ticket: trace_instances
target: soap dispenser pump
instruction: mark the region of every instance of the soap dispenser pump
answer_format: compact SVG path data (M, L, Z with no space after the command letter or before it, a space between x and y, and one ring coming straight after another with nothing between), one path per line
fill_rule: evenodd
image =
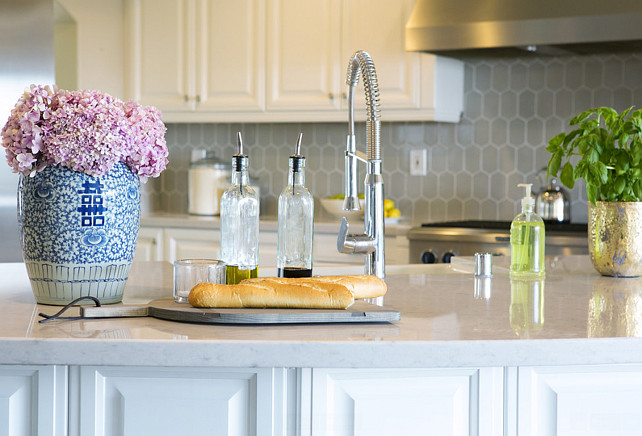
M259 233L259 199L256 192L249 183L248 167L249 163L248 156L244 154L241 134L240 131L237 135L237 151L232 160L232 184L223 194L220 201L220 216L221 258L226 264L226 284L238 284L242 279L258 277Z
M510 233L511 256L510 277L516 277L531 278L543 277L545 274L545 226L542 218L535 214L534 209L535 201L531 194L531 184L520 184L517 186L525 188L525 195L521 202L521 213L516 216L511 224Z
M312 277L314 198L305 186L305 158L301 153L302 132L297 139L294 154L289 157L288 185L282 190L278 200L278 233L277 256L277 276L282 277Z

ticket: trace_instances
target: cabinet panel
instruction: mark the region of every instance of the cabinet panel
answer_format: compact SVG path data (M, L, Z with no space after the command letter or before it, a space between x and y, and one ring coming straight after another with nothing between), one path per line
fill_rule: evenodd
M259 111L264 109L265 79L265 44L264 40L265 26L265 0L240 0L232 2L225 0L200 0L197 15L196 43L198 48L196 58L197 96L196 111L204 112L213 111Z
M136 249L134 257L134 261L159 261L163 260L163 232L162 228L146 227L141 227L138 232L138 235Z
M360 254L351 255L339 253L337 249L337 245L338 231L337 234L315 234L314 238L313 255L314 253L313 259L314 263L319 266L323 263L344 264L364 264L364 256Z
M552 435L565 436L616 435L621 436L642 434L642 415L639 408L642 403L642 365L604 365L606 366L570 367L553 367L519 368L518 419L518 432L519 436Z
M191 39L189 32L193 26L194 0L131 0L126 3L127 28L127 60L126 91L127 96L143 104L155 106L165 111L180 111L193 109L195 102L187 97L194 94L194 89L190 89L190 85L193 81L189 65L195 55L189 45Z
M61 436L67 434L67 376L66 367L54 366L0 366L0 435L15 436L40 434Z
M312 408L312 435L370 435L374 434L407 435L471 435L475 434L494 435L502 433L502 395L503 373L501 367L480 369L450 369L416 370L391 369L365 370L313 369ZM484 414L484 420L479 419L480 414Z
M268 111L281 110L326 110L337 111L340 106L340 97L339 64L340 45L339 5L337 0L324 1L306 0L275 0L270 2L268 14L268 55L267 68L269 80L267 107Z
M399 0L392 5L388 0L344 0L344 10L342 52L342 59L346 66L351 55L358 49L365 50L372 56L376 69L382 103L382 114L391 109L418 109L420 105L420 54L405 52L405 24L413 8L415 0ZM355 98L355 107L366 108L362 90Z
M225 369L82 367L80 371L81 386L80 395L80 433L99 435L166 435L189 434L233 435L270 435L273 426L272 409L272 369Z
M178 259L193 259L197 258L216 259L220 258L220 230L199 230L187 229L167 228L164 233L165 261L173 262Z

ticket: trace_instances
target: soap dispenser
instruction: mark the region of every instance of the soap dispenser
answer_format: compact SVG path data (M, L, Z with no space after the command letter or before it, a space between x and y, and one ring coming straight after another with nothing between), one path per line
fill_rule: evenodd
M244 154L241 134L240 131L237 135L237 151L232 160L232 185L222 194L220 205L221 258L226 264L226 284L238 284L242 279L258 277L259 233L259 199L257 193L249 184L248 165L248 157Z
M511 256L510 277L543 277L545 274L545 226L543 221L534 211L534 200L531 194L531 184L520 184L517 186L525 188L525 195L521 202L522 212L517 215L511 224L510 233Z
M282 190L278 200L278 234L277 257L277 276L282 277L312 277L313 249L313 228L314 202L313 197L305 185L305 158L300 152L302 137L300 132L297 140L294 154L289 157L288 185Z

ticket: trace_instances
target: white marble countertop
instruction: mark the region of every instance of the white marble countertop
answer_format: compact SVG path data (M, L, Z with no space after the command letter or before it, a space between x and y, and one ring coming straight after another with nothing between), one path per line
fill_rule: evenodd
M200 325L145 318L57 321L39 324L38 312L55 313L59 307L36 305L23 263L0 263L0 364L141 365L227 367L448 367L594 364L615 363L642 363L642 278L620 279L601 277L591 267L587 257L572 256L549 260L543 290L532 291L533 284L511 282L506 272L506 258L495 258L493 279L474 278L471 258L459 258L454 265L423 265L390 268L386 281L390 288L384 304L401 311L401 321L393 323L259 326ZM135 263L125 291L124 303L137 304L171 294L171 269L169 263ZM350 272L341 268L325 269L326 273Z

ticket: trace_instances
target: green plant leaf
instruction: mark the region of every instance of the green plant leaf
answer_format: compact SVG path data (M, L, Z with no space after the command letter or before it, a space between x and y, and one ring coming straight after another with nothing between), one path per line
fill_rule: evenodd
M630 107L622 112L620 115L620 118L623 119L630 113L633 108L633 106Z
M562 171L560 176L560 180L564 185L570 189L573 189L575 182L573 171L573 167L570 162L566 162L562 169Z
M555 153L559 150L561 149L561 145L564 141L565 139L565 135L564 133L560 133L554 137L549 141L549 145L545 149L551 153Z
M639 180L635 182L633 191L634 191L636 197L636 201L640 201L641 198L642 200L642 180Z
M569 133L565 136L562 145L562 147L566 150L571 142L572 141L581 133L581 129L575 129Z
M639 140L636 140L631 143L630 150L629 154L631 158L630 161L630 166L634 167L638 166L640 162L642 159L642 145Z
M613 190L614 194L619 195L623 193L626 185L626 178L622 176L618 176L615 180L615 182L613 186Z
M629 158L627 154L625 153L618 153L616 157L616 161L615 166L616 174L619 175L623 174L628 171L629 167Z
M630 138L630 136L628 133L622 132L619 138L618 139L618 144L620 148L626 148Z
M599 128L599 120L595 119L588 119L590 120L586 120L582 121L579 125L579 128L586 133L587 132L592 132Z
M608 129L612 131L618 129L618 125L620 120L619 115L614 109L607 107L601 107L598 111L602 116Z
M579 124L590 116L594 113L595 113L595 109L590 109L586 111L579 114L572 119L569 123L569 125L577 125Z
M598 152L595 148L591 147L587 151L585 155L588 160L589 163L592 164L598 162L600 158L600 154Z
M557 176L561 163L562 158L562 154L561 150L558 152L553 154L550 160L549 161L547 168L547 179L552 176Z
M589 167L592 168L596 170L599 178L599 182L603 183L601 184L606 184L608 181L608 170L606 165L602 162L596 162L594 166Z
M576 165L573 170L573 179L576 180L582 178L586 179L586 177L588 173L588 163L585 159L581 159Z

